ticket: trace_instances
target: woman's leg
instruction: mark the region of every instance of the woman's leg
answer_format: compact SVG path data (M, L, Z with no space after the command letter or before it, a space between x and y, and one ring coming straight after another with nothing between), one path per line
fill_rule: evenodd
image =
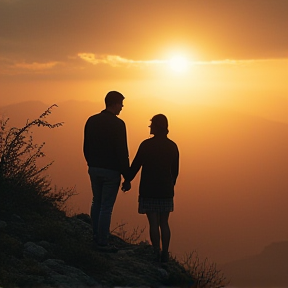
M168 221L170 212L161 212L159 218L159 223L161 231L161 235L162 249L163 253L168 253L170 241L171 234L169 225Z
M146 213L149 223L149 230L151 242L155 252L158 250L159 252L160 250L160 240L159 221L159 213L155 212L148 212Z

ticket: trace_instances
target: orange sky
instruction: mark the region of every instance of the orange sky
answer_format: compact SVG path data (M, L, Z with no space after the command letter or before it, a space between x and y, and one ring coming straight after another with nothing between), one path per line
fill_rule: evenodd
M219 0L200 1L196 0L178 1L129 1L125 0L91 1L84 2L73 0L54 1L18 0L0 0L0 75L1 95L0 106L27 100L39 100L49 104L70 99L100 101L106 92L113 89L119 90L129 97L135 99L149 96L184 103L199 103L232 107L280 121L288 122L284 108L288 100L288 58L287 53L288 45L287 18L288 4L286 0L229 1ZM183 55L187 61L187 70L183 73L175 73L169 66L169 60L176 55Z
M223 158L226 171L231 170L230 163L240 174L227 183L225 192L219 199L226 199L230 204L229 214L237 199L242 205L246 194L239 200L236 191L231 198L227 192L237 186L245 176L245 164L241 159L245 150L257 162L249 162L249 184L253 185L254 177L260 183L258 188L267 196L264 184L279 183L279 194L287 185L287 180L281 173L280 182L269 178L269 161L262 172L262 159L269 150L273 165L279 160L279 167L287 168L287 154L279 157L284 141L280 132L287 132L288 116L288 0L185 0L181 1L167 0L163 1L151 0L86 0L0 0L0 107L25 101L37 100L49 105L69 100L95 102L96 111L103 106L103 99L108 90L118 90L126 96L124 109L120 116L127 122L129 140L132 156L141 140L148 136L149 119L156 113L166 113L170 121L171 135L181 147L183 158L178 191L189 191L190 179L194 180L198 207L196 212L201 214L204 222L194 222L199 232L195 240L207 253L219 258L225 249L219 247L219 253L212 253L213 245L206 239L213 236L210 223L214 223L209 213L205 214L199 205L210 199L208 191L214 185L221 191L217 162ZM77 147L67 151L75 153L82 170L70 162L71 177L54 172L57 179L65 178L64 185L75 180L78 186L90 195L86 174L79 183L75 179L85 168L81 148L83 120L93 111L90 102L80 102L81 115L86 117L74 119L68 114L59 115L59 121L67 121L67 127L78 126ZM241 130L239 135L232 133L241 143L232 149L234 160L240 162L241 170L229 162L229 145L225 142L227 155L223 156L224 150L220 149L221 143L213 133L213 126L220 134L220 139L234 142L226 134L231 132L218 114L220 110ZM273 240L288 240L288 235L281 232L283 221L275 231L275 236L267 237L265 230L243 240L247 254ZM170 61L176 54L185 58L186 70L178 72L170 68ZM267 140L262 135L273 135L273 129L278 132L277 137L260 153L254 143L261 145ZM64 156L48 145L52 156L59 160L61 168L56 165L55 171L63 171L62 162ZM185 216L190 217L190 210L181 196L177 203L184 206ZM282 209L270 222L270 229L284 215ZM200 186L207 181L204 175L211 172L211 186ZM237 243L238 234L231 235L224 233L228 240ZM204 144L206 139L215 143L211 152ZM251 123L237 123L237 114L242 119L250 118ZM18 112L17 116L26 119L28 108ZM189 242L192 238L178 235L177 241ZM244 227L248 220L244 217L243 222L239 223L240 231L245 231ZM123 205L120 199L115 215L121 215L120 211ZM255 134L260 140L251 141L251 147L245 146ZM249 130L244 132L244 127L251 127L257 130L254 134ZM189 167L189 161L198 163L201 167ZM217 219L221 222L226 216L223 210ZM201 147L199 154L189 148ZM187 127L192 127L192 135L187 135ZM265 212L275 209L265 204ZM252 231L258 217L247 230ZM210 164L206 151L214 159ZM225 241L218 234L217 243ZM256 192L255 203L261 198ZM252 215L253 209L251 205L248 215ZM245 141L238 138L243 133ZM232 113L233 117L227 116L225 112ZM88 207L87 200L81 207ZM250 248L251 237L255 241ZM205 158L202 165L200 155ZM226 223L230 229L233 223ZM212 150L217 146L221 151ZM215 195L211 198L218 203ZM214 211L213 202L209 207ZM260 222L262 230L265 222ZM176 213L174 223L178 222ZM203 124L206 130L200 130ZM195 146L192 139L197 139ZM240 144L244 144L243 152Z

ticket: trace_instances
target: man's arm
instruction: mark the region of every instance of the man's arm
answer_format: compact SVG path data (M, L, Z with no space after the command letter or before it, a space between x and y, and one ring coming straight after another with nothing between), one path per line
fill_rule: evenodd
M84 134L83 149L84 156L86 160L87 164L88 162L88 157L89 159L88 152L88 138L89 138L87 130L88 130L87 125L88 127L87 123L88 125L88 119L87 121L84 128Z
M116 142L117 156L119 161L120 167L120 171L124 178L126 179L128 178L129 168L129 154L128 149L127 138L126 127L124 122L121 122L121 125L117 131L117 144Z

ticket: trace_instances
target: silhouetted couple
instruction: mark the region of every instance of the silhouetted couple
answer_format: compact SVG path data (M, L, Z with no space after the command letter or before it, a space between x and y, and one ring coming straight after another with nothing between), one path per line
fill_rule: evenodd
M168 122L166 117L162 114L155 115L151 120L150 132L154 137L144 140L140 145L134 160L129 168L129 156L127 144L126 127L124 121L117 117L122 109L124 96L116 91L110 91L105 98L106 109L88 119L85 126L84 137L84 154L88 165L93 195L91 210L91 216L93 227L93 239L101 249L108 252L115 249L109 246L110 224L113 207L118 193L122 175L124 179L121 190L126 191L131 189L130 183L142 167L139 191L139 202L138 213L148 215L150 237L157 261L167 262L169 258L169 246L171 234L168 221L170 212L174 209L173 199L174 195L174 189L179 169L179 152L176 144L167 137L168 132ZM160 247L160 241L162 245L162 253Z

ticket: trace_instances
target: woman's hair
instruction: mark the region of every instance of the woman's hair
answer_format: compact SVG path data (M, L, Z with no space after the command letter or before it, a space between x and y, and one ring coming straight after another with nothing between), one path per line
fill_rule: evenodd
M153 134L156 135L160 134L165 135L166 135L169 133L168 126L168 120L166 116L162 114L158 114L154 116L153 116L151 120L151 126L153 126Z

